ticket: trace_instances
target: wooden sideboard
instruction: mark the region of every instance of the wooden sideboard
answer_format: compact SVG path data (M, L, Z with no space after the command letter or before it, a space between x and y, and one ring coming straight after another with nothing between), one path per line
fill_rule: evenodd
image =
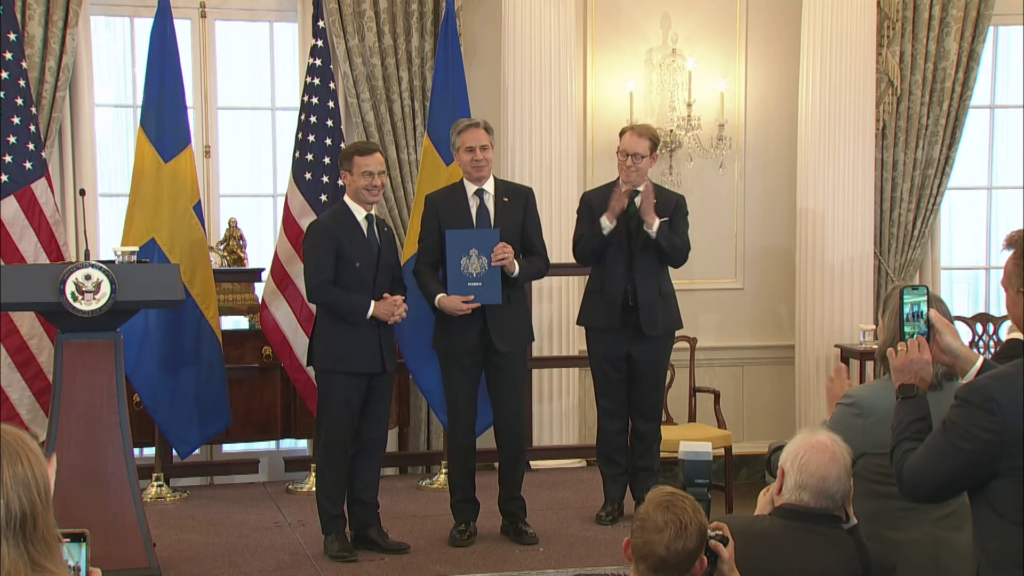
M262 331L258 328L243 330L224 330L222 334L233 423L226 431L211 440L211 444L269 441L287 438L311 439L314 428L314 417L298 394L271 350ZM155 446L155 425L139 401L129 381L127 388L130 422L134 446L138 448Z

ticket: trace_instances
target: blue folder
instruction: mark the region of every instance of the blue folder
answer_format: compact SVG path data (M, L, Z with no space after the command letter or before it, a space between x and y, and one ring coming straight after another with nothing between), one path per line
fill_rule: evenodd
M447 291L448 295L475 296L471 303L487 304L500 304L502 300L501 277L501 266L491 266L491 255L495 246L500 242L500 230L493 228L446 230L446 265Z

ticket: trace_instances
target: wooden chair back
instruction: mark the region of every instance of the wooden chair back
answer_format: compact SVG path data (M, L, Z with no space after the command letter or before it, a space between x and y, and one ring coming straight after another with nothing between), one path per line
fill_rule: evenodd
M987 358L991 357L1002 344L1001 330L1009 320L1009 316L996 316L982 312L969 317L954 316L954 321L962 323L970 329L971 336L968 346L974 352Z
M674 339L673 346L682 342L687 343L689 350L687 400L688 412L686 422L695 422L697 418L696 387L695 362L696 356L697 338L680 334ZM676 369L674 364L670 362L668 380L666 385L663 408L664 416L662 425L675 425L676 423L670 411L668 399L676 377Z

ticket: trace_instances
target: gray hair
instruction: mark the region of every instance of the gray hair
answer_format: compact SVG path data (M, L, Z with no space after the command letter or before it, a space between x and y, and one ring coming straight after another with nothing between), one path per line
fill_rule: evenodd
M800 430L783 450L778 467L784 470L784 482L780 496L783 502L821 510L836 511L843 510L850 495L853 480L852 465L853 461L851 449L839 436L823 427L819 426Z
M493 127L487 120L474 118L464 118L456 121L453 125L450 132L450 147L453 154L458 152L460 136L465 132L471 129L482 129L488 134L492 147L494 143L494 131Z

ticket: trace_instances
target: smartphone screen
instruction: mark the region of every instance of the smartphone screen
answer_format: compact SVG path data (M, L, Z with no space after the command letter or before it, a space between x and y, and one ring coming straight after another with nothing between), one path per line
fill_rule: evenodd
M930 335L928 315L928 287L919 285L904 287L901 294L903 321L903 336L902 341L906 341L918 336L928 339Z
M60 534L62 542L63 554L69 573L74 576L86 576L89 564L88 537L88 532L84 530L61 530Z

